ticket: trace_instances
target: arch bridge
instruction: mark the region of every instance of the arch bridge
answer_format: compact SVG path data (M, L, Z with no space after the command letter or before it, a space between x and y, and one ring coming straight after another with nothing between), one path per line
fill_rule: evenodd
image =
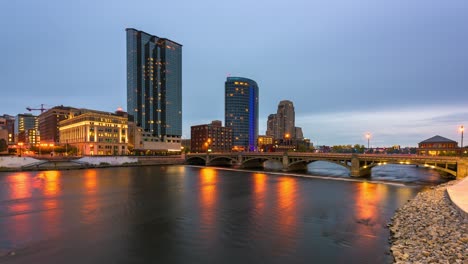
M434 169L457 178L462 178L468 175L468 158L433 156L407 155L364 154L349 154L327 153L302 153L294 152L284 153L274 152L276 153L238 152L232 152L230 153L192 153L186 155L186 163L194 165L217 166L231 166L239 168L256 168L263 167L264 161L275 161L281 163L283 171L287 171L306 170L308 164L317 161L325 161L334 163L349 169L351 177L361 177L370 176L372 168L379 165L392 164L400 164L415 165Z

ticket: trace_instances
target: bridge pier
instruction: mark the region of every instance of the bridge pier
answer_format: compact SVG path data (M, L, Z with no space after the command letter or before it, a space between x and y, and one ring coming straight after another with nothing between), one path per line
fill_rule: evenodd
M460 158L458 162L457 163L457 174L456 178L459 179L464 178L468 176L468 158Z
M289 158L287 154L287 153L286 151L283 155L282 160L282 164L283 166L282 171L286 171L285 172L289 170Z
M361 162L354 154L351 159L351 165L350 176L355 177L367 177L371 175L371 168L367 167L365 164L365 162Z

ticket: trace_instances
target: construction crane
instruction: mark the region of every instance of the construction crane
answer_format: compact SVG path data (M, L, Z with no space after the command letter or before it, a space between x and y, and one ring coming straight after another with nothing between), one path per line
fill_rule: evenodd
M25 108L29 111L38 110L42 111L40 112L42 113L47 110L49 109L45 108L44 107L44 103L43 105L42 103L40 108L35 108L27 107Z

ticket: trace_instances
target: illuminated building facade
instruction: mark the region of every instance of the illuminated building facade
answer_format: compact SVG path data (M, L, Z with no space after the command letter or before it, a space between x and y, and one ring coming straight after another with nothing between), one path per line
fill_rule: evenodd
M134 119L135 126L142 129L134 132L141 132L141 141L135 142L135 148L146 150L159 150L180 151L182 131L182 45L168 39L159 37L131 28L126 28L127 38L127 111ZM135 133L135 139L140 137Z
M194 126L191 127L191 133L190 148L191 152L230 152L232 148L232 129L227 127L223 127L221 121L217 120L210 124L206 124Z
M258 143L258 150L264 152L268 152L272 148L274 143L274 139L272 136L264 135L259 135L257 145Z
M250 79L239 77L228 77L225 83L225 123L226 127L231 128L233 135L233 150L242 151L256 151L258 132L258 114L259 92L258 86L256 82Z
M39 130L41 138L41 143L58 144L60 140L59 126L58 125L60 121L70 118L79 113L79 109L71 107L67 107L62 105L63 106L56 106L42 113L38 116Z
M15 129L14 131L15 125L15 118L14 116L6 115L2 115L4 116L0 116L0 127L7 131L7 142L10 146L11 145L15 143Z
M79 155L127 155L128 131L128 116L120 112L112 113L86 109L79 109L78 113L70 118L59 122L60 144L68 144L77 148Z
M437 135L433 137L423 141L418 144L417 155L428 155L432 156L447 155L456 155L459 151L458 144L456 141Z
M30 114L27 113L23 114L18 114L15 119L15 123L14 127L15 133L15 142L17 143L21 142L25 144L25 145L34 146L40 142L40 137L38 129L38 121L37 116Z

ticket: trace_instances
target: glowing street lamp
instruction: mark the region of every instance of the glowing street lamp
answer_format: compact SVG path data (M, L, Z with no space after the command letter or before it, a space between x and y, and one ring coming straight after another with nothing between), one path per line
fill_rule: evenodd
M25 144L22 142L18 142L18 144L20 147L20 156L22 156L22 146Z
M370 142L371 134L368 132L366 135L366 136L368 143L368 151L370 148Z
M461 133L461 155L463 155L463 141L464 127L462 124L459 129Z

